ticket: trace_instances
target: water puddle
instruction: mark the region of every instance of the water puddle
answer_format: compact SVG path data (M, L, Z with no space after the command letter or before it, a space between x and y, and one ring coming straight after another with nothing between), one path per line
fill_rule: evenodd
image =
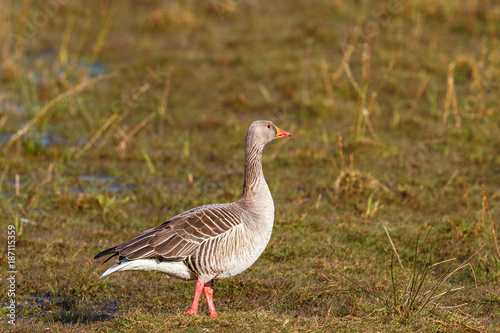
M87 182L95 183L99 183L99 184L111 182L115 180L113 177L101 175L83 175L78 178L81 180Z
M35 145L43 147L49 147L57 145L67 144L68 140L62 138L58 135L49 133L34 132L26 135L25 141L31 142ZM6 144L11 138L15 134L4 134L0 136L0 146Z
M57 78L65 80L71 83L77 83L80 79L82 74L92 77L106 73L108 70L104 64L97 62L90 63L84 59L62 64L58 61L58 50L54 47L49 47L33 55L36 58L30 62L36 64L36 67L28 78L32 82L39 84L45 84L50 82Z
M86 183L90 186L85 186L85 184L81 184L84 186L72 189L76 192L83 193L103 191L113 193L117 193L130 190L134 190L137 186L134 184L128 184L128 185L120 183L118 179L109 176L103 175L83 175L78 177L81 181Z
M0 114L13 114L24 115L26 111L25 112L25 107L20 103L16 101L12 100L3 100L1 101L0 102Z
M35 301L35 305L31 305L30 307L35 307L33 306L39 307L43 309L47 309L50 305L55 305L60 304L64 301L64 297L58 297L54 298L53 296L46 296L30 295L33 299Z
M78 177L78 185L70 188L71 193L93 193L100 192L115 193L117 194L123 192L135 190L138 186L134 184L123 184L116 178L104 175L92 175L86 174ZM0 198L15 198L16 196L14 193L16 186L22 189L26 182L20 181L16 185L16 183L12 176L3 180L3 182L0 194ZM25 179L26 175L20 175L20 179ZM51 190L47 190L46 193L51 193ZM0 137L0 143L1 141L1 135Z
M29 299L23 302L19 302L17 305L18 308L28 307L29 308L38 308L42 310L49 310L54 315L54 319L60 321L68 323L101 321L118 314L124 313L124 310L118 310L118 302L116 301L96 302L88 299L84 301L74 298L69 299L60 296L56 297L50 296L43 296L31 294ZM7 305L7 303L2 301L0 304Z

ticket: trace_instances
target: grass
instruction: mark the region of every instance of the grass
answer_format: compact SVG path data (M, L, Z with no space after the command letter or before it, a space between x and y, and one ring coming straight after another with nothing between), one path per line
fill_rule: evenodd
M237 329L243 332L356 332L379 331L425 332L498 331L500 297L498 244L500 183L499 131L500 85L500 6L493 0L467 3L448 0L399 2L297 1L224 1L194 2L125 1L121 6L94 1L58 3L7 1L1 14L0 43L0 226L2 282L8 277L7 226L16 226L16 326L7 323L8 283L0 290L2 326L6 331L105 332L230 332ZM260 259L249 270L233 278L215 282L215 303L220 319L210 320L203 302L197 318L183 316L192 299L195 283L175 280L156 273L129 272L99 279L106 267L91 258L98 252L187 209L204 204L237 200L242 190L244 136L249 124L256 119L270 119L294 136L267 146L262 163L277 208L273 237Z

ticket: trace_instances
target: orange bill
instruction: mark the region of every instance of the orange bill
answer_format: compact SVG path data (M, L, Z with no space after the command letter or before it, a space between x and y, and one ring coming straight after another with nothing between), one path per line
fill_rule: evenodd
M277 127L276 128L277 133L275 138L278 139L287 137L291 136L291 134Z

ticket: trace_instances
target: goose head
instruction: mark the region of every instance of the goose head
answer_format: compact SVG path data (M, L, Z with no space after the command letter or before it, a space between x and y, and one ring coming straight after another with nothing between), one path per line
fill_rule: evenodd
M247 143L254 144L258 144L263 146L272 141L276 139L279 139L291 136L291 134L279 128L270 121L266 120L259 120L255 121L250 125L247 136Z

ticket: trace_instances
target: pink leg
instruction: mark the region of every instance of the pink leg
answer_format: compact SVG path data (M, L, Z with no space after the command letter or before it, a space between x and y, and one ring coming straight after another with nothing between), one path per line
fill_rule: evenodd
M197 314L198 306L200 297L203 290L204 284L204 282L199 280L196 282L196 286L194 299L191 307L185 314L192 316L196 316Z
M207 303L210 315L210 317L215 318L219 317L218 316L215 309L213 301L213 290L210 286L206 285L205 287L204 285L204 290Z

